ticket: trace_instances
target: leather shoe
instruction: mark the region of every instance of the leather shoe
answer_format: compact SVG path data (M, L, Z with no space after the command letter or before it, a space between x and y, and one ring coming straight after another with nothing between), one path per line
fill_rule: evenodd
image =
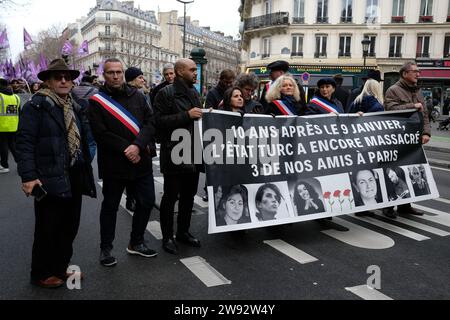
M187 233L177 234L176 236L176 240L179 242L181 242L189 245L193 247L201 247L200 241L190 234L191 233L185 232Z
M66 281L67 281L68 278L75 276L79 277L80 280L84 280L84 273L82 272L67 272L60 278L62 279Z
M383 210L383 214L387 217L392 219L396 219L397 218L397 214L394 210L393 208L384 208Z
M173 238L169 239L163 239L162 248L163 246L164 251L168 252L168 253L176 255L177 253L178 255L178 249L176 244Z
M423 216L423 212L420 212L411 207L407 207L405 208L401 208L396 211L400 214L408 214L420 216Z
M61 279L57 277L53 276L43 280L32 280L31 283L42 288L57 288L62 286L65 282Z

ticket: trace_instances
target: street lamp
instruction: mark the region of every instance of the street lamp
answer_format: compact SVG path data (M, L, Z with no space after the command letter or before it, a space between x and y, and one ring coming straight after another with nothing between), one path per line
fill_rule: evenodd
M371 40L367 38L366 38L361 41L363 49L364 66L365 68L366 64L366 59L368 55L369 47L371 43Z
M183 29L184 27L183 36L183 58L185 58L186 54L186 5L194 2L194 0L189 1L177 0L176 1L184 4L184 14Z

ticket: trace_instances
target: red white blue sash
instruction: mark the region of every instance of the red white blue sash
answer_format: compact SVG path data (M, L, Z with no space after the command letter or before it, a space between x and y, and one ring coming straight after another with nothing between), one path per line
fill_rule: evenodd
M140 131L140 127L139 123L133 115L116 101L107 95L103 93L98 93L90 98L98 103L114 117L118 120L137 137Z
M321 99L320 98L314 97L310 102L320 107L320 108L328 113L339 113L339 111L334 107L337 107Z
M268 82L267 84L266 82L266 94L269 90L272 82Z
M284 116L285 115L295 116L296 114L292 112L286 104L281 100L274 100L273 102Z

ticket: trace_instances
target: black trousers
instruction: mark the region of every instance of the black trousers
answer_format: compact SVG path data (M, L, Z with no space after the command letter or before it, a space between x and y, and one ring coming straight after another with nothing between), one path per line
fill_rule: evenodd
M146 176L135 180L130 180L103 178L103 194L104 198L102 205L100 216L101 249L105 249L112 250L114 241L118 207L125 188L133 190L133 194L136 200L136 209L133 216L132 227L130 238L130 245L134 246L144 242L144 236L151 212L155 202L155 194L153 174L151 173Z
M2 132L0 132L0 165L4 168L9 168L8 162L8 158L9 150L10 150L12 154L15 161L17 162L16 153L16 133Z
M411 204L409 203L407 204L399 205L397 206L397 210L407 209L411 208ZM394 207L388 207L384 209L390 210L388 209L394 209Z
M194 199L197 192L199 177L199 173L192 173L187 174L164 174L164 194L162 198L160 209L160 219L163 238L168 239L173 237L174 207L177 200L179 199L177 225L177 233L184 233L189 231Z
M70 262L73 252L72 244L77 234L80 222L80 217L82 201L81 192L71 198L62 198L48 195L40 201L35 201L35 216L36 220L32 255L31 278L34 280L44 280L52 276L61 276L65 274Z

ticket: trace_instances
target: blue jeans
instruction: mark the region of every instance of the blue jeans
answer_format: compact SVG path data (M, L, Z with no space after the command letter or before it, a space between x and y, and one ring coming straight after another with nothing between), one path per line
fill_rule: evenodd
M133 188L136 201L136 210L133 215L132 228L130 239L130 245L133 246L143 243L145 231L149 220L150 214L155 202L155 194L153 174L150 174L132 181L128 180L107 178L103 179L103 194L104 198L100 214L101 244L101 249L112 249L115 236L115 231L118 207L125 188Z

